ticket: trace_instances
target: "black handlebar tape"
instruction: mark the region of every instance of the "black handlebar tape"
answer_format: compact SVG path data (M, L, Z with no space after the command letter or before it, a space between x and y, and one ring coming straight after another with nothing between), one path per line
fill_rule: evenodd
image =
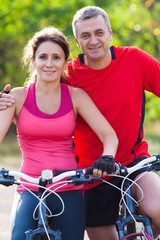
M3 90L2 93L8 94L10 91Z

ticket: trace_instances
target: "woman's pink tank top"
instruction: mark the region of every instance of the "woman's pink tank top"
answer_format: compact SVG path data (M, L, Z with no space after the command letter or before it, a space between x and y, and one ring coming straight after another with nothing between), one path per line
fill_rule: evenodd
M68 170L77 168L77 164L74 155L72 151L72 138L74 133L75 123L75 118L70 93L71 95L71 88L65 84L61 83L61 101L60 106L57 112L53 114L47 114L40 111L37 106L36 101L35 86L35 82L26 89L28 90L25 101L17 121L17 126L18 140L20 148L22 153L23 161L21 167L21 171L33 177L37 177L40 176L42 170L46 169L57 170ZM79 187L69 185L58 191L64 191L68 190L79 189ZM18 190L22 191L24 187L18 186ZM37 190L37 188L33 187L29 187L30 190Z

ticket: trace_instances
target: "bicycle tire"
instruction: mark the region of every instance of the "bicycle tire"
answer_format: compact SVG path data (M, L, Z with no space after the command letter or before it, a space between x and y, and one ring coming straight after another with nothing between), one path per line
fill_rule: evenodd
M40 228L33 230L28 230L26 233L26 240L48 240L48 238L46 232L45 233L44 229ZM61 236L61 232L59 230L55 231L50 229L48 229L48 234L50 238L50 240L62 240Z
M48 236L47 238L46 234L42 234L40 235L34 236L30 239L33 240L48 240ZM55 240L56 239L55 236L49 236L50 238L50 240Z
M137 240L135 239L139 240L137 239L148 240L153 240L153 238L149 235L151 234L145 233L133 233L131 234L130 234L126 236L125 236L123 240Z

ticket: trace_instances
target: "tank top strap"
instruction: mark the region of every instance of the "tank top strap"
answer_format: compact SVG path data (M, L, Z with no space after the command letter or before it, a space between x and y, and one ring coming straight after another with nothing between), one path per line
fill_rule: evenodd
M68 87L69 93L71 98L72 94L73 86L67 85Z
M24 102L27 98L29 87L29 85L25 85L24 88Z
M38 117L47 118L55 118L60 117L66 114L71 111L73 111L73 106L71 98L72 91L72 87L71 87L64 83L61 83L61 100L60 105L58 111L52 114L49 114L41 112L36 103L36 90L35 83L33 83L25 87L25 97L24 106L29 112Z

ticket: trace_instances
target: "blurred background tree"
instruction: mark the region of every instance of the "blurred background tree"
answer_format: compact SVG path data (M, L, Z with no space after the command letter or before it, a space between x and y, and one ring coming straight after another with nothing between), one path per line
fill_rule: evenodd
M43 27L52 25L60 29L67 35L71 45L71 51L72 53L71 58L76 56L80 51L77 47L72 34L71 24L73 16L79 8L89 5L94 5L102 7L109 14L113 31L113 38L112 45L132 45L141 48L160 60L160 20L159 16L160 10L160 0L77 0L66 0L68 1L60 0L22 0L0 0L0 89L2 89L6 83L11 83L13 87L23 85L24 82L27 75L22 69L21 60L23 48L28 40L33 34L36 31ZM159 99L151 94L147 92L146 119L148 121L156 119L160 116L160 104L158 103Z

